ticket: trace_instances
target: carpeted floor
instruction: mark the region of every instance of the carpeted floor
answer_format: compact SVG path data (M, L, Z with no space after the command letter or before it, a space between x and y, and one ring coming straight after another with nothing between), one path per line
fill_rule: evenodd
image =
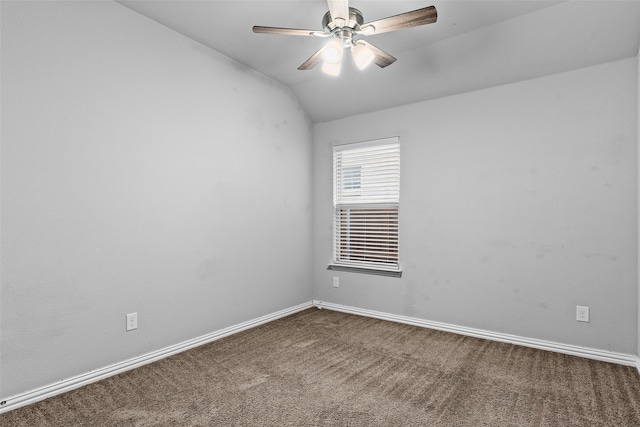
M634 368L468 337L401 324L313 308L52 398L0 415L0 426L382 426L640 426L640 376Z

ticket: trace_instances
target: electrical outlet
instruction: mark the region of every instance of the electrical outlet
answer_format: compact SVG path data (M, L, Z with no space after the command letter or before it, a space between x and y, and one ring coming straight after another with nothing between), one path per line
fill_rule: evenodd
M333 286L334 288L338 288L339 286L339 277L333 277Z
M583 306L577 306L576 309L576 320L580 322L589 322L589 307Z
M137 329L138 325L137 312L133 313L130 313L126 315L126 331L129 331Z

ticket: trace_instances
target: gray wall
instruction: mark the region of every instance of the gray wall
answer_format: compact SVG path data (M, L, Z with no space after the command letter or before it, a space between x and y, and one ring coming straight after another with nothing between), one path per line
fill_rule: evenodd
M311 300L311 124L289 89L114 2L2 2L2 139L1 380L0 395L6 397L117 362ZM139 330L125 333L125 314L136 311L139 316Z
M318 300L503 333L631 354L637 353L637 243L637 94L638 66L636 57L592 67L447 98L445 98L314 125L314 298ZM325 270L332 256L332 209L331 144L397 136L401 137L401 185L400 238L403 275L400 279ZM575 322L576 305L591 306L591 323ZM340 276L340 288L332 288L331 276Z

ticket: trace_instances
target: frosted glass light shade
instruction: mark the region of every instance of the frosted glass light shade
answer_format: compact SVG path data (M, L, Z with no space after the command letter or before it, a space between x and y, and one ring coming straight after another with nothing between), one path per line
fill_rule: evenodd
M357 67L361 70L365 69L374 60L375 56L369 47L364 43L357 43L353 49L352 54Z
M322 71L327 74L333 76L337 76L340 74L341 68L341 64L340 62L336 63L333 63L328 61L324 61L322 68Z
M343 51L343 47L342 43L339 39L335 39L330 40L325 47L323 54L324 61L336 64L341 62Z

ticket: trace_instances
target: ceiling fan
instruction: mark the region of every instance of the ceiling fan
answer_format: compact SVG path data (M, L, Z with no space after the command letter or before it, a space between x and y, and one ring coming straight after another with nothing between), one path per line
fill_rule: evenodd
M340 73L341 64L344 49L350 49L355 62L359 69L363 69L373 62L383 68L395 62L396 58L376 47L363 39L354 39L354 36L368 36L432 23L437 21L437 12L435 6L430 6L393 16L370 22L364 23L363 15L359 10L348 6L348 0L327 0L329 10L322 19L323 31L260 26L253 26L253 33L293 35L297 36L330 37L330 41L316 52L297 68L301 70L310 70L320 62L324 60L322 69L326 74L336 75Z

